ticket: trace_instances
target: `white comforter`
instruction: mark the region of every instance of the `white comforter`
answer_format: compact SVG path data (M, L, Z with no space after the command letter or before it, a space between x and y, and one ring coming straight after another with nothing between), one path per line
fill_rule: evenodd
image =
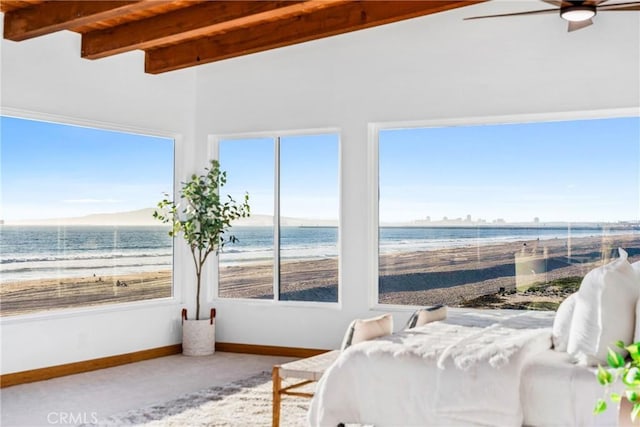
M335 426L339 423L355 423L385 426L522 426L523 413L520 401L520 373L527 358L551 347L551 329L552 314L530 313L507 314L493 313L451 316L446 321L433 323L382 339L360 343L346 350L320 380L308 415L311 426Z

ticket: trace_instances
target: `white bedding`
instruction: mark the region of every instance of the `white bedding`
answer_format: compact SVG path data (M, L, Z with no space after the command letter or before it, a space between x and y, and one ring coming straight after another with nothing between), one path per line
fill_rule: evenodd
M603 388L595 379L596 368L587 368L572 363L571 357L568 353L551 350L547 350L535 356L522 370L521 391L524 413L524 426L553 427L577 426L584 427L607 426L617 426L617 412L613 406L603 413L595 416L592 411L598 398L603 397Z
M339 423L357 423L383 426L521 426L524 420L520 397L520 385L521 371L531 357L550 348L553 313L515 313L484 312L480 313L451 314L446 321L433 323L382 339L357 344L344 352L319 382L309 413L309 421L312 426L335 426Z

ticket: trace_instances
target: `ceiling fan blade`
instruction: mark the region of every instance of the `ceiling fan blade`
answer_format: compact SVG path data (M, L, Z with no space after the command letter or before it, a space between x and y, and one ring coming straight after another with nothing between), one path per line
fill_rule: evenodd
M488 18L503 17L515 16L528 15L540 14L559 13L559 9L547 9L543 10L540 10L524 12L514 13L503 14L491 15L481 16L469 17L463 19L468 20Z
M598 7L598 11L635 11L640 10L640 2L627 2L623 3L604 5Z
M541 0L541 1L555 6L559 8L564 7L575 6L576 2L565 0ZM581 4L588 5L592 5L597 6L608 1L609 0L583 0Z
M589 26L593 24L592 18L587 20L574 22L569 22L568 25L568 32L576 31Z

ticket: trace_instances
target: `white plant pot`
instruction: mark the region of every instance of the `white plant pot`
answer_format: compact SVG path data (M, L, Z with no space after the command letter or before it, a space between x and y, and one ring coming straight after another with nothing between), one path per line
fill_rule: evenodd
M640 419L638 419L634 422L631 421L631 413L633 409L633 404L625 398L623 398L620 403L619 412L618 423L618 427L633 427L640 426Z
M212 323L209 318L204 320L183 320L183 332L182 341L183 355L190 356L203 356L215 354L215 318Z

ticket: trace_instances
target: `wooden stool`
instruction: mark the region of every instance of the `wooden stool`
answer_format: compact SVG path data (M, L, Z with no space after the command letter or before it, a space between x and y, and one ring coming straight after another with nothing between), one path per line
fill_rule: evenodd
M340 350L333 350L319 355L291 362L281 365L275 365L272 372L273 388L273 418L272 423L273 427L279 427L281 401L282 395L287 395L312 398L314 393L295 391L290 390L298 388L319 380L327 368L336 360L340 353ZM294 378L304 380L282 388L282 380L286 378Z

